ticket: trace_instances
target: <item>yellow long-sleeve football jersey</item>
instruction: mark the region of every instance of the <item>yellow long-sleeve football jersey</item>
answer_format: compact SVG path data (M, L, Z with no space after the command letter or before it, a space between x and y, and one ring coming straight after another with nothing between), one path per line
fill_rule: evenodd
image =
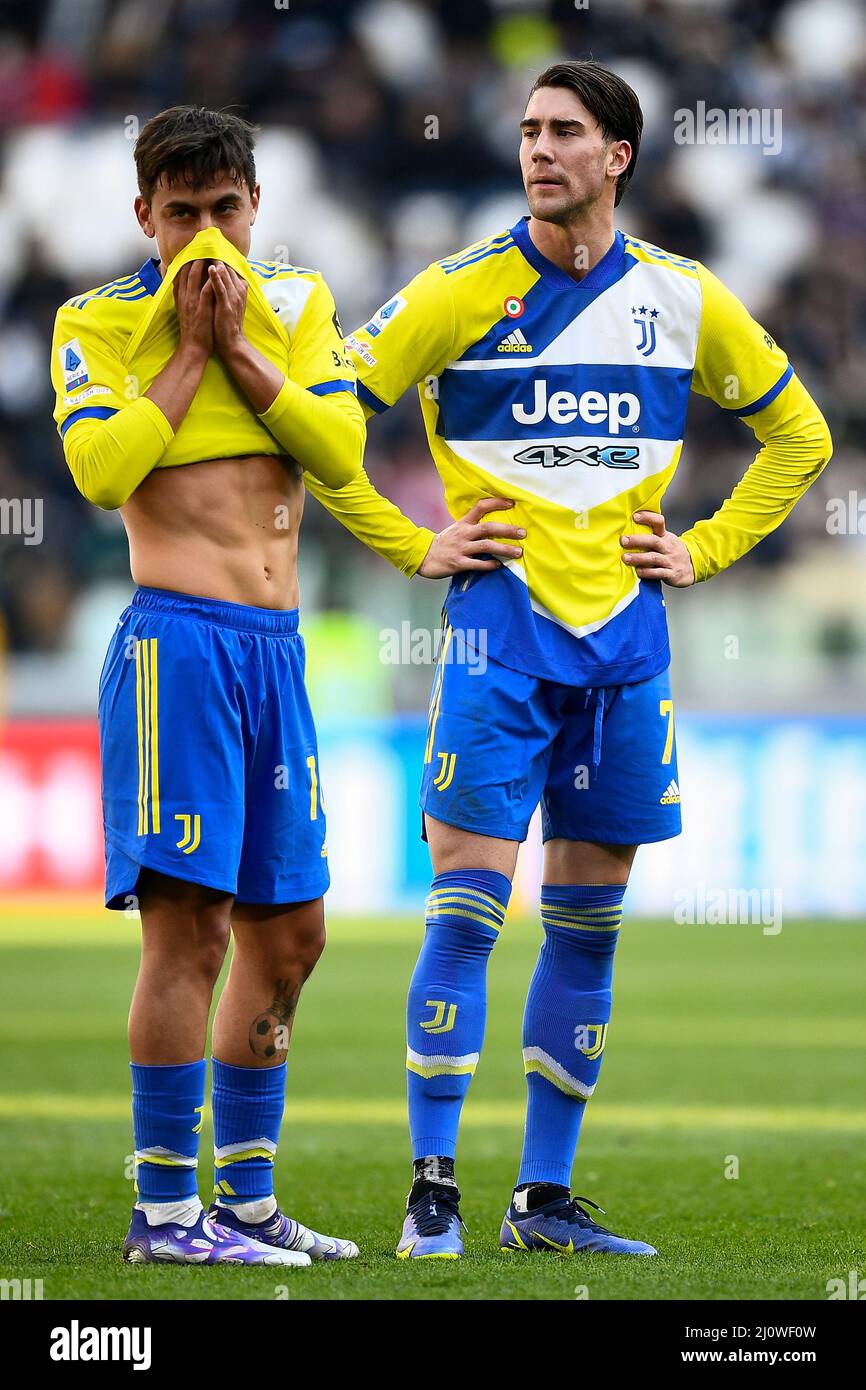
M149 260L135 273L68 300L57 313L50 368L56 393L55 417L69 466L81 491L100 507L119 507L153 468L165 468L231 456L291 454L325 484L338 488L357 476L362 464L365 424L357 395L354 369L346 356L333 298L319 272L267 261L249 261L215 228L198 233L160 276L156 260ZM192 404L176 433L156 404L144 394L174 353L180 338L172 284L182 267L194 259L218 259L230 265L248 284L244 329L247 338L286 375L285 384L267 412L257 415L216 354L210 357Z
M409 386L417 383L429 445L444 484L448 509L457 518L483 496L512 497L515 511L497 516L526 528L523 557L494 571L457 576L445 602L452 626L484 632L488 653L508 666L550 679L588 686L643 680L667 667L670 655L661 583L639 579L622 561L621 535L637 529L631 519L637 510L659 510L680 458L689 393L703 393L750 424L763 447L734 492L712 519L699 522L684 535L699 581L728 566L781 522L830 457L831 443L823 418L778 346L706 267L617 231L611 248L580 282L575 280L537 251L523 218L512 228L429 266L346 341L358 373L358 392L368 417L389 408Z

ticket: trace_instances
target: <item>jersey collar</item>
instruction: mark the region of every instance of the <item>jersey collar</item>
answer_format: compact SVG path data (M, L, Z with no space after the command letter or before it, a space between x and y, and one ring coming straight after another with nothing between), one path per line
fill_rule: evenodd
M153 258L148 258L141 267L138 272L139 278L151 296L155 294L161 285L161 277L158 268L159 261Z
M605 254L579 282L575 280L546 257L537 249L529 234L528 227L529 217L522 217L511 230L512 237L524 257L551 287L583 293L591 292L596 293L607 288L622 275L625 241L622 232L617 229L612 245Z

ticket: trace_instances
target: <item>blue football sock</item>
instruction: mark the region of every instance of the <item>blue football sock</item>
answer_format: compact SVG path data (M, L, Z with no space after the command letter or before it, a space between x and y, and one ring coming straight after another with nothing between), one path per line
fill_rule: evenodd
M545 936L527 998L523 1028L523 1051L528 1093L524 1145L517 1185L540 1182L569 1186L584 1108L596 1085L601 1066L611 1009L613 962L626 885L542 886L541 913Z
M276 1066L244 1068L225 1063L213 1058L212 1065L214 1139L214 1193L222 1204L232 1205L252 1202L273 1196L273 1170L285 1102L287 1066L285 1062Z
M511 890L510 880L499 872L478 869L446 872L435 877L427 900L425 937L410 986L407 1007L407 1056L409 1123L414 1159L435 1155L454 1158L461 1108L482 1048L486 1015L486 973L488 959L504 919Z
M140 1203L175 1203L197 1197L197 1161L204 1100L206 1065L204 1059L193 1063L173 1065L147 1065L131 1063L133 1090L133 1120L135 1155L135 1183Z

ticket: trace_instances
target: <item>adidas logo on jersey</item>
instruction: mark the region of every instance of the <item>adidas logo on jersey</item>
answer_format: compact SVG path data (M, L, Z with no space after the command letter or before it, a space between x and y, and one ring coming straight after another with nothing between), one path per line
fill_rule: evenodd
M681 800L680 792L676 781L672 780L669 784L664 793L660 799L660 804L679 804Z
M501 353L532 353L533 349L532 345L528 343L522 331L518 329L509 334L501 340L496 350Z

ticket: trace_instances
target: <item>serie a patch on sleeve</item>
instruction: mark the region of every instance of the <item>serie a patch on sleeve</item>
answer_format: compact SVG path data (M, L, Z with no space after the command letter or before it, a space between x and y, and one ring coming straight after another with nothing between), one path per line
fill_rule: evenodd
M60 346L58 350L66 391L71 390L86 383L89 379L87 367L83 351L77 338L73 338Z
M396 295L378 310L369 323L365 325L363 331L374 337L378 336L392 319L406 307L408 302L402 295Z

